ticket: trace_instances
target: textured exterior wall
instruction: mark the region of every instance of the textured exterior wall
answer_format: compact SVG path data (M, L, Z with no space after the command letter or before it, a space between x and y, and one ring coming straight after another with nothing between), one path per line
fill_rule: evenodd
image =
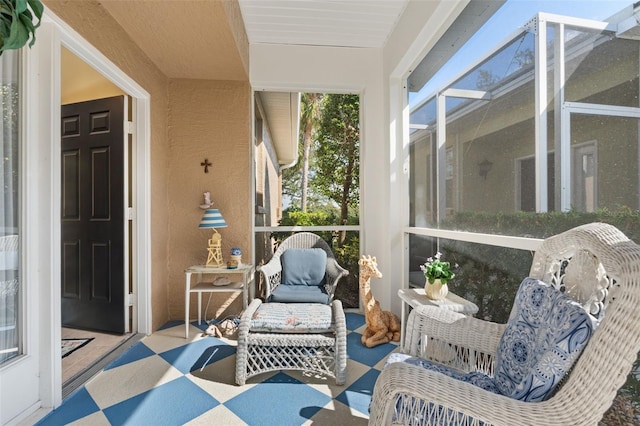
M237 0L235 1L222 1L221 4L225 11L229 27L235 41L239 56L244 68L246 77L248 77L250 70L249 43L244 24L240 8Z
M167 196L169 146L167 132L167 121L168 99L167 94L168 80L137 46L97 1L89 0L81 1L44 0L45 6L50 9L139 84L151 95L151 210L152 280L151 284L152 326L154 330L164 324L169 318L167 286L168 267L167 263L169 242Z
M169 119L170 159L168 169L169 180L168 189L169 198L168 212L171 246L168 259L169 277L169 315L172 320L184 319L184 269L191 265L205 263L207 253L207 240L211 237L212 231L198 229L203 210L198 207L203 201L203 192L210 191L214 209L218 208L229 226L220 230L223 254L227 262L231 247L240 247L243 252L243 262L252 259L251 246L251 223L253 216L251 193L251 148L250 87L248 82L192 80L171 80L169 88ZM212 297L207 314L208 318L238 314L242 309L241 297L217 292ZM194 319L197 314L196 295L193 295L190 310ZM206 157L211 163L209 173L205 173L201 164ZM206 304L207 294L203 298Z

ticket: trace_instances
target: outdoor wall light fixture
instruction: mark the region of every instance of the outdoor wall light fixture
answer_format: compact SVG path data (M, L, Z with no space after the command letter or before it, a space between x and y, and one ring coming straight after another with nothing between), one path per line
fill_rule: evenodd
M478 162L479 172L479 176L481 176L485 181L486 179L488 174L492 167L493 163L486 159L479 163Z

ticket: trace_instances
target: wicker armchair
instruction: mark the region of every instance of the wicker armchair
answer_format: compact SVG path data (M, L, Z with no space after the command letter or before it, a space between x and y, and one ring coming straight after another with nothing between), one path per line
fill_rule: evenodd
M525 425L596 425L610 406L619 388L623 385L640 349L640 247L614 227L606 224L596 223L578 227L547 239L535 254L529 276L558 288L582 305L596 320L597 326L580 356L553 395L540 402L526 402L495 393L437 372L403 362L390 363L382 371L376 383L370 410L370 425L388 424ZM412 311L409 317L403 351L412 356L441 362L463 372L480 372L493 378L497 350L507 325L492 323L425 305ZM448 356L442 356L443 350L428 349L432 342L448 342Z
M341 301L332 299L339 279L349 274L337 262L328 244L316 234L304 232L287 238L281 244L270 261L257 269L264 275L266 287L266 303L254 298L240 319L236 357L236 383L243 386L248 378L266 372L284 370L297 370L334 377L338 385L345 384L347 359L346 348L346 321Z
M327 256L324 289L329 297L329 304L333 299L336 287L340 279L348 275L348 271L343 268L338 264L332 251L328 244L319 236L313 233L307 232L302 232L293 235L285 239L278 247L273 256L267 264L258 267L257 270L263 275L265 286L265 300L270 301L272 295L276 288L281 284L282 274L282 265L281 258L286 249L298 249L319 248L325 251Z

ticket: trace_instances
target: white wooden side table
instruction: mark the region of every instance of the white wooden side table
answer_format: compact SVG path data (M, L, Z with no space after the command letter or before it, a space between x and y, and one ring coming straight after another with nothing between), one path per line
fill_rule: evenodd
M427 305L435 306L446 309L466 315L475 315L478 311L477 305L449 291L446 298L442 300L431 300L426 296L424 288L403 288L398 290L398 295L402 301L401 315L401 345L404 345L406 321L408 314L407 305L413 308L420 306Z
M255 270L253 264L241 264L235 269L231 269L224 267L209 267L202 265L197 265L191 266L185 269L185 338L188 338L189 332L189 317L190 293L197 293L198 297L198 326L201 322L202 293L212 293L221 292L242 293L243 299L243 307L247 309L250 287L250 294L252 300L255 292L254 286L249 287L254 281L254 274ZM236 282L232 282L228 285L216 286L213 283L213 278L209 281L203 281L203 275L228 275L231 274L242 274L242 281ZM193 273L197 275L196 283L192 286L191 281Z

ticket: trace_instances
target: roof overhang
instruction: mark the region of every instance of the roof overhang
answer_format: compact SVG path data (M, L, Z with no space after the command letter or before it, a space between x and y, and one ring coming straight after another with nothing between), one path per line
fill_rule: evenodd
M294 165L298 159L298 145L299 125L300 103L300 93L296 92L273 92L263 91L258 93L267 124L270 132L272 143L277 155L279 165L284 167Z

